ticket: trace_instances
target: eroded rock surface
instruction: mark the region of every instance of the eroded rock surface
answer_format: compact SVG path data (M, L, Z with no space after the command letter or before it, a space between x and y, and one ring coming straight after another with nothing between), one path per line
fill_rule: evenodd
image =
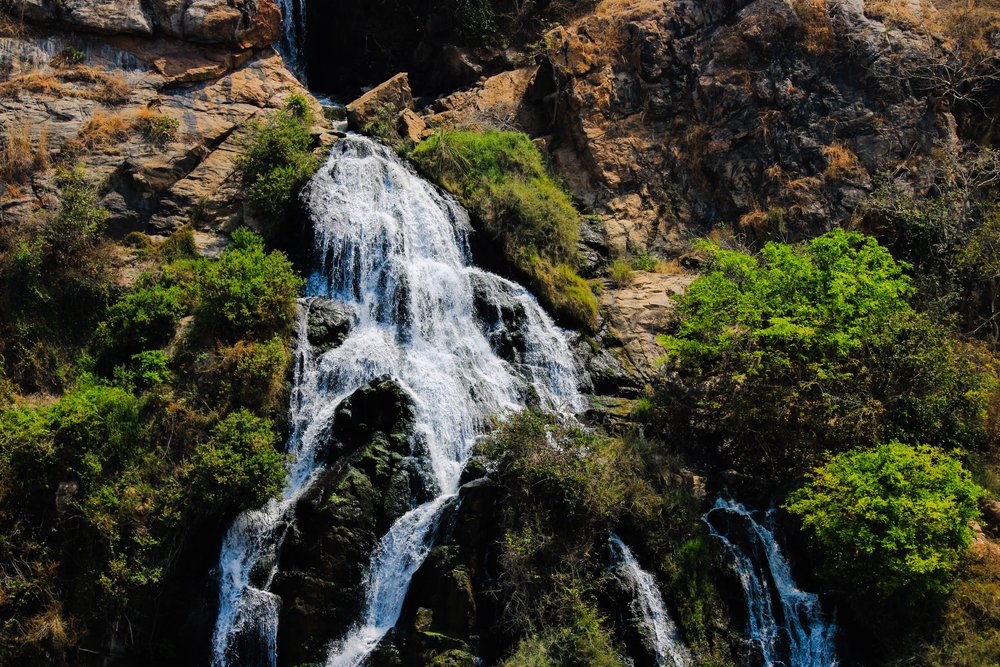
M0 40L0 125L27 132L43 166L67 159L83 165L92 181L100 185L103 205L110 211L110 230L120 235L132 230L163 235L191 222L205 251L218 251L220 236L247 219L234 170L242 136L250 123L264 119L294 93L309 95L268 45L280 26L280 13L273 0L169 2L165 0L135 9L128 2L64 3L53 16L43 1L23 6L25 17L39 16L40 27L30 23ZM56 206L54 169L44 167L33 172L26 182L8 185L0 200L3 219L14 223L40 208ZM158 133L153 123L164 123L168 131ZM328 138L317 125L317 143ZM315 117L324 123L317 103Z

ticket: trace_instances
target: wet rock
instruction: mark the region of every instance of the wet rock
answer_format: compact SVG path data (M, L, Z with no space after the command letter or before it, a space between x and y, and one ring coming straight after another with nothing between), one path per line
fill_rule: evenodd
M323 659L329 642L341 637L360 613L364 601L364 573L379 540L395 520L425 495L421 476L409 454L413 410L404 392L391 380L376 380L346 399L333 419L340 459L328 466L295 506L295 519L280 553L282 567L271 589L282 598L278 643L279 665L296 665Z
M346 109L349 129L356 131L365 131L374 124L387 119L391 122L395 121L404 110L413 110L413 99L407 73L400 73L371 90L347 105Z
M349 306L341 302L319 297L307 300L308 316L308 337L311 344L319 353L323 353L342 344L347 337L356 319L354 310Z
M477 318L481 324L493 350L497 355L511 363L519 363L526 350L527 342L525 338L526 314L524 306L510 294L506 292L494 277L483 274L473 274L471 278L473 290L473 305Z

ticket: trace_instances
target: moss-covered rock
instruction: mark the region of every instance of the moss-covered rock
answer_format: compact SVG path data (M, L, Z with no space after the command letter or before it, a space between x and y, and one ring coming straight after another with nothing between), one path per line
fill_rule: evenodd
M291 527L280 555L282 566L272 588L283 599L278 636L279 665L294 665L323 659L329 642L340 637L359 614L363 606L365 570L382 534L410 508L412 499L424 496L422 478L409 454L412 428L412 408L404 391L393 381L381 378L358 390L341 404L334 416L325 455L331 462L297 504L295 525Z

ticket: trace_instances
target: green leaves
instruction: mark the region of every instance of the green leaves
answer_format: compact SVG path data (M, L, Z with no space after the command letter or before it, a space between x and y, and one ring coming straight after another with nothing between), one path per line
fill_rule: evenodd
M968 522L979 515L977 501L984 494L958 460L935 448L924 445L913 447L895 441L869 449L844 452L813 471L809 483L790 496L786 509L800 517L805 530L820 553L829 575L849 591L875 590L884 595L902 591L919 594L946 591L951 578L973 536Z
M279 216L283 214L298 190L311 176L319 165L311 152L312 138L308 128L311 121L307 99L299 95L292 95L286 102L283 108L267 122L252 124L243 142L243 152L236 163L242 182L247 191L249 200L256 209L270 216Z
M994 380L985 369L981 352L952 338L946 329L914 310L908 299L915 293L906 269L872 238L838 229L800 245L768 243L758 255L726 250L704 241L699 248L709 256L705 271L677 301L681 319L674 331L659 338L665 350L666 385L660 395L660 415L701 445L712 444L730 462L752 474L792 475L814 463L825 450L840 450L859 444L901 439L947 447L984 448L991 439L984 425L984 411Z

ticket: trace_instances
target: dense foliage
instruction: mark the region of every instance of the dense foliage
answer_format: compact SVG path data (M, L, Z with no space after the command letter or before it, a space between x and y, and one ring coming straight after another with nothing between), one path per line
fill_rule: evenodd
M538 149L525 134L511 132L440 131L418 145L410 156L427 176L455 195L470 211L488 236L498 242L505 258L560 318L577 326L592 328L596 326L598 311L596 300L588 284L577 274L575 267L579 260L577 247L580 217L568 195L551 176Z
M959 461L934 448L893 443L841 453L813 471L807 485L790 496L786 509L801 518L804 529L815 542L828 575L844 590L865 596L873 592L885 595L902 591L919 595L946 590L973 537L969 522L980 514L977 502L983 493Z
M66 650L115 625L124 614L137 620L151 614L187 536L277 494L284 484L284 456L281 452L283 395L295 298L302 284L283 255L266 252L260 236L238 229L231 244L216 261L197 257L189 227L157 246L142 238L129 239L131 258L150 268L125 290L110 283L115 268L101 230L104 215L79 172L69 172L63 183L63 208L41 227L54 232L4 248L0 256L5 273L26 282L3 295L11 306L4 318L8 349L32 350L38 359L59 359L58 373L25 372L22 365L7 363L5 401L0 408L0 663L27 664L65 660ZM170 659L161 643L156 660ZM47 268L33 274L23 269L35 265ZM42 387L50 395L25 395ZM150 638L133 636L128 640L140 644Z
M311 151L313 141L309 129L311 114L307 99L297 94L289 97L282 108L267 121L251 123L243 142L243 151L239 158L237 166L250 203L261 212L271 216L279 216L284 213L298 191L315 171L317 162Z
M110 298L113 290L114 260L104 236L107 213L96 204L97 194L81 168L64 167L57 174L61 206L55 211L40 215L29 224L3 227L0 231L0 358L5 376L31 392L64 383L73 363L73 356Z
M924 442L941 447L984 451L993 440L984 417L995 383L985 364L988 358L974 346L960 342L909 304L914 288L904 269L879 243L860 234L836 230L798 246L769 242L758 256L705 243L706 268L679 300L680 321L673 332L660 338L666 350L666 382L660 396L659 417L695 442L714 444L717 452L747 472L793 477L827 451L892 440Z
M546 415L528 412L512 416L483 443L481 453L502 490L498 582L503 626L518 642L505 665L582 664L623 665L620 643L625 629L606 620L614 608L602 608L599 601L613 594L607 564L609 532L617 530L636 537L633 544L658 571L677 608L678 621L690 645L707 658L722 650L704 630L720 617L721 604L707 574L709 559L695 500L680 490L664 487L659 476L663 463L650 443L621 440L560 423Z

